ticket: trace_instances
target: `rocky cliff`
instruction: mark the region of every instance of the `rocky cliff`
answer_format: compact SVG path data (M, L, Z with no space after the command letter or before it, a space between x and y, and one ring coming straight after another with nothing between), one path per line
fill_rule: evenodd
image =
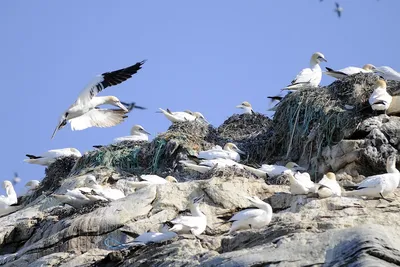
M113 145L89 152L79 159L73 158L60 159L48 168L40 187L31 195L19 199L19 203L0 218L0 266L307 266L400 266L400 198L396 191L392 201L337 197L323 199L291 195L285 178L280 179L279 185L272 179L259 179L249 172L237 168L213 169L204 174L183 170L178 162L201 149L205 149L231 141L248 153L241 163L254 166L264 163L295 161L306 167L317 181L327 170L337 173L340 183L346 185L361 181L365 176L385 172L384 161L389 154L398 152L400 140L400 122L398 117L389 115L373 116L367 102L375 76L359 74L320 88L307 88L286 96L280 103L272 121L261 114L234 115L218 128L199 122L177 123L149 143L128 143ZM135 235L159 229L160 223L171 220L186 210L190 198L205 194L205 201L200 207L207 217L207 229L201 236L181 235L165 243L140 246L129 244ZM99 182L124 191L127 197L111 202L101 202L78 209L60 205L51 196L79 186L88 174L94 174ZM274 211L272 222L264 229L243 231L231 236L226 234L230 226L216 217L230 215L251 205L243 195L257 196L270 204ZM126 185L126 178L150 173L161 175L173 175L180 182L148 186L135 191ZM389 82L387 90L393 94L400 88L399 84Z

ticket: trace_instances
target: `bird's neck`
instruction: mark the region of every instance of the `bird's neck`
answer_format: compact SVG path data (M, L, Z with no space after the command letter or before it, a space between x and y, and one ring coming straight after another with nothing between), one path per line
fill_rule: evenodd
M387 173L399 173L399 172L396 167L395 164L394 162L394 164L390 164L389 166L389 163L386 167Z
M263 202L261 203L254 203L255 206L259 208L268 212L268 213L272 213L272 207L267 203Z
M91 103L92 107L94 107L105 104L110 104L109 96L96 96L95 98L94 96L90 102L90 105Z
M16 193L14 189L12 188L7 188L6 192L7 196L11 197L16 196Z
M311 60L310 63L310 69L314 71L321 71L321 69L318 63Z
M198 216L202 217L206 216L201 212L199 205L195 205L191 207L191 212L192 216Z
M252 108L250 107L244 107L243 110L244 108L244 113L247 114L252 114Z

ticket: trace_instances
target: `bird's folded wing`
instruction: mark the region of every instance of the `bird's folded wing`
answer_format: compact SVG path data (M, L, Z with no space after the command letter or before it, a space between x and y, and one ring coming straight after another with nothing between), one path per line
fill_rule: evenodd
M382 182L382 178L386 176L388 174L384 174L380 175L376 175L368 177L364 180L357 186L360 188L371 188L379 186Z
M187 227L193 228L198 226L200 218L198 217L186 216L182 216L170 221L174 224L181 224Z
M314 73L310 68L305 68L300 72L292 82L292 84L304 83L308 83L311 79L312 80Z
M127 117L125 111L121 110L94 109L76 118L70 120L71 128L73 130L83 130L90 127L99 127L103 128L110 127L120 124Z
M244 220L256 217L261 215L265 213L265 211L260 209L247 209L242 211L241 211L235 214L229 221L235 221Z

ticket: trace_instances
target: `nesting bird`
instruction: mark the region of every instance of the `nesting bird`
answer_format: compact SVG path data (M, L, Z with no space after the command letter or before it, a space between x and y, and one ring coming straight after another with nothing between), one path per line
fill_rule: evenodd
M131 129L130 134L129 136L119 137L114 139L113 142L113 143L117 143L125 141L148 141L150 133L145 130L141 125L134 125Z
M97 97L96 95L108 87L119 84L130 78L139 70L140 70L145 61L141 61L129 67L110 72L104 73L98 76L82 90L77 99L62 115L57 126L52 135L51 139L53 139L57 131L61 129L69 122L72 130L83 130L90 127L112 127L122 122L127 117L126 113L130 111L123 105L117 97L113 96L105 96ZM121 108L117 110L111 109L101 109L96 107L104 104L109 104Z
M93 191L98 195L105 198L110 201L117 200L125 197L125 195L121 190L102 186L98 183L95 176L93 175L88 175L85 179L85 185L86 187L93 189L88 192L90 193Z
M246 114L254 114L254 112L250 103L246 101L242 102L239 106L238 104L236 107L237 108L243 109L243 113Z
M204 116L199 112L183 111L185 112L173 112L168 109L166 110L159 108L159 109L166 117L169 120L173 123L178 122L193 121L197 119L202 119L206 122L208 123Z
M342 195L342 191L340 186L336 179L336 175L331 172L327 172L323 177L317 184L318 188L317 193L320 199L321 198L325 198L333 196L340 196Z
M178 182L175 177L171 176L166 176L165 179L157 175L141 175L140 177L142 181L137 181L139 182L133 181L126 181L127 185L128 185L134 188L142 188L151 185L161 184L172 183L176 183Z
M386 66L382 66L378 67L374 67L373 69L374 73L378 75L383 77L386 80L400 81L400 73L393 69L393 68Z
M200 151L197 156L197 158L202 159L206 159L208 160L221 158L226 159L230 159L236 161L240 161L240 155L238 154L246 154L245 152L241 150L234 144L229 142L230 143L226 143L223 149L219 146L216 146L211 149L204 151Z
M134 239L133 243L136 244L144 244L157 243L161 243L174 238L177 236L177 233L173 232L169 230L169 223L163 223L160 232L147 232L140 235ZM128 232L121 230L123 232L129 234Z
M262 166L261 167L257 169L249 166L243 165L243 167L247 170L251 172L260 178L266 178L267 176L271 178L276 177L282 174L286 171L305 171L306 169L293 162L289 162L284 166L278 165L274 165L262 164Z
M367 64L362 67L362 68L350 66L342 69L336 70L326 67L326 71L323 73L334 78L338 79L342 79L351 75L353 75L359 73L372 73L374 68L376 68L371 64Z
M44 166L48 166L55 162L58 159L65 157L75 156L76 157L80 157L82 156L80 152L75 148L65 148L61 149L58 149L50 150L38 156L27 154L25 155L29 158L23 161L32 164L36 164Z
M289 176L290 188L290 190L291 194L296 195L306 195L309 193L315 193L316 189L316 185L311 180L311 179L310 175L306 172L302 173L298 172L294 173L290 170L287 170L283 172Z
M203 160L194 161L190 160L184 160L178 161L183 165L185 169L188 169L196 171L201 173L205 173L214 168L222 168L234 166L242 170L244 165L243 165L231 159L221 158L215 158L217 159Z
M392 101L392 97L386 90L387 85L385 81L381 79L377 80L374 86L374 90L369 99L369 103L374 111L382 111L386 112L390 105Z
M312 55L312 56L310 60L310 67L302 70L301 71L291 83L290 85L283 89L281 90L291 90L309 86L312 87L318 87L321 81L322 77L322 73L321 69L319 65L321 61L327 62L327 61L322 53L318 52L317 52Z

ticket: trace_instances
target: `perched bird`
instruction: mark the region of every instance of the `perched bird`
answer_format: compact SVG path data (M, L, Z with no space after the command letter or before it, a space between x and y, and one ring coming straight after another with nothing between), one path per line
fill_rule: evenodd
M389 80L400 81L400 73L396 71L392 68L387 66L383 66L379 67L374 67L373 69L374 73L382 77L386 80Z
M19 184L18 183L22 180L21 179L18 174L18 173L15 172L14 175L13 182L12 180L13 185Z
M93 191L98 195L107 199L111 201L120 199L125 197L125 195L121 190L112 188L106 187L99 185L94 175L88 175L85 179L85 186L89 188L90 188L89 193Z
M3 182L3 188L4 188L6 192L6 196L2 195L0 197L0 209L5 208L5 206L16 204L18 200L17 199L17 195L11 182L7 180L6 180L4 181Z
M341 17L341 13L343 12L343 8L339 5L340 4L336 2L335 4L336 8L335 7L334 12L336 12L339 18Z
M306 172L301 173L299 172L294 173L290 170L287 170L283 172L289 176L290 188L290 190L291 194L296 195L306 195L309 193L315 193L316 189L316 185L311 180L311 179L310 175Z
M237 108L243 109L243 113L246 114L254 114L254 112L250 103L246 101L242 102L239 106L238 104L236 107Z
M157 175L141 175L140 177L142 181L137 181L139 182L133 181L126 181L127 185L128 185L135 188L142 188L151 185L160 184L173 183L177 183L178 181L172 176L166 176L165 179Z
M221 158L234 160L235 161L240 161L240 155L238 154L247 154L241 150L234 144L229 142L230 143L226 143L223 149L219 146L216 146L209 150L204 151L200 151L197 156L198 159L204 159L208 160Z
M356 190L352 191L348 191L344 192L344 196L363 196L373 198L381 198L386 199L385 197L389 194L393 192L399 186L400 176L400 172L396 168L396 155L392 155L387 158L386 165L386 169L387 173L366 177L362 182L355 186ZM345 187L348 189L352 187Z
M110 86L116 85L121 83L132 77L139 70L140 70L145 61L141 61L129 67L110 72L107 72L97 76L93 81L82 90L74 104L71 105L62 115L56 128L53 133L51 139L53 139L57 131L61 129L69 122L72 130L82 130L91 127L112 127L122 122L126 118L125 114L129 111L120 101L116 96L105 96L97 97L96 95L106 88ZM121 110L105 109L99 109L97 106L105 104L110 104L121 108Z
M350 66L342 69L336 70L326 67L326 70L328 71L322 72L325 74L329 76L333 77L337 79L342 79L351 75L353 75L359 73L372 73L373 71L374 66L370 64L367 64L362 67L362 68Z
M310 68L306 68L301 71L291 83L290 85L283 89L281 90L290 90L308 86L311 87L318 87L321 81L322 76L322 72L319 63L322 61L328 62L327 61L322 53L318 52L317 52L312 55L310 62Z
M386 114L386 111L389 107L392 101L392 97L386 90L386 83L384 80L380 79L376 81L374 88L375 88L369 99L369 103L374 111L384 111Z
M191 216L181 216L174 219L170 222L174 226L168 230L180 234L186 234L191 233L196 236L202 234L206 229L207 223L207 219L205 215L201 211L199 207L205 196L203 195L192 199L190 205Z
M92 189L88 188L78 188L71 190L67 190L67 192L66 193L62 195L58 194L52 194L53 197L62 203L67 204L77 209L81 208L82 206L97 202L98 201L108 201L107 199L92 192ZM95 195L91 196L89 196L93 194Z
M65 148L61 149L58 149L50 150L38 156L27 154L25 155L30 159L24 159L24 163L25 162L32 164L36 164L44 166L48 166L55 162L56 160L61 158L64 157L69 157L71 156L80 157L82 156L80 152L75 148Z
M183 164L185 169L188 169L196 171L201 173L205 173L210 170L214 168L223 168L231 166L234 166L240 169L243 169L243 165L237 162L230 159L220 158L216 158L218 159L202 160L198 160L198 162L190 160L184 160L178 161L182 164Z
M25 184L26 185L24 186L28 188L27 195L28 195L32 194L34 190L35 190L39 187L40 183L40 181L36 180L31 180L29 181Z
M131 128L130 135L131 136L119 137L114 139L113 142L113 143L117 143L125 141L148 141L150 133L145 130L141 125L135 125Z
M169 120L174 123L177 122L193 121L199 118L203 119L204 121L208 123L204 116L199 112L183 111L185 112L172 112L168 109L166 110L159 108L159 109L167 118Z
M339 184L336 179L336 175L331 172L327 172L323 177L317 184L318 189L317 192L319 198L325 198L333 196L341 196L342 192L341 188Z
M244 169L245 169L251 172L260 178L266 178L267 176L271 178L276 177L283 174L286 171L306 171L306 169L293 162L288 162L285 166L264 164L258 169L249 166L243 165Z
M152 243L161 243L174 238L178 235L176 233L169 230L170 225L172 227L173 225L168 222L164 223L163 222L160 232L147 232L140 235L135 238L133 242L135 244L144 244L144 245ZM131 233L123 230L120 231L123 232L129 235Z
M245 197L250 201L252 205L259 209L249 209L243 210L235 214L228 222L233 222L231 227L229 231L229 235L230 234L234 233L239 230L254 229L259 229L264 227L268 225L271 221L273 213L272 207L267 203L258 198L257 196L249 197Z

